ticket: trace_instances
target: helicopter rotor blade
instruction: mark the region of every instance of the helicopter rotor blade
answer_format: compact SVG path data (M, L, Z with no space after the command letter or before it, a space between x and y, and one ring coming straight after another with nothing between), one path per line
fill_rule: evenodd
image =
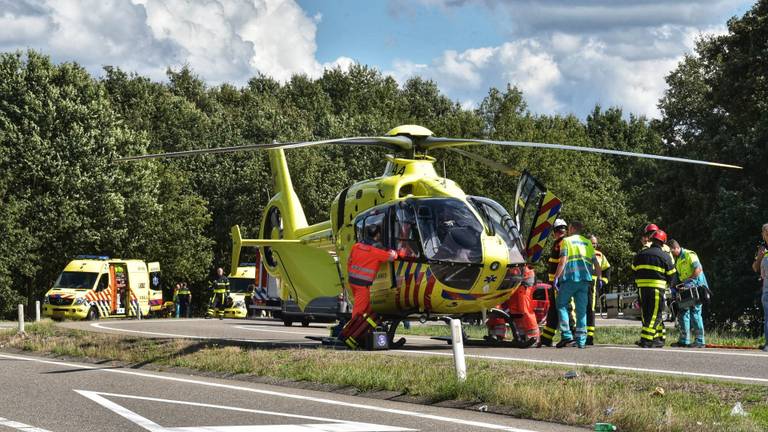
M418 147L425 150L481 144L487 144L508 146L565 150L616 155L623 156L652 159L695 164L724 168L737 169L743 169L743 167L735 165L700 160L658 155L606 149L568 145L515 141L500 141L476 139L463 139L434 137L428 136L418 143Z
M505 174L515 177L521 175L521 173L513 168L484 157L477 154L468 152L454 147L451 147L446 150L456 153L480 163Z
M211 154L231 153L235 152L274 149L288 149L305 147L317 145L334 144L377 146L384 147L391 150L409 150L413 148L413 142L411 138L404 136L383 136L381 137L356 137L300 142L291 142L264 144L251 144L240 146L223 147L151 154L131 156L115 159L118 161L131 161L148 159L173 158L178 158L198 155Z

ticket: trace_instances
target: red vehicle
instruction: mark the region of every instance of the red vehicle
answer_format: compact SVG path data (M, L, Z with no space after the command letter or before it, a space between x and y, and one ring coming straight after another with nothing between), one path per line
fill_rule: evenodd
M534 285L534 289L532 297L532 303L536 319L540 325L544 323L550 303L549 296L550 284L542 282L539 282Z

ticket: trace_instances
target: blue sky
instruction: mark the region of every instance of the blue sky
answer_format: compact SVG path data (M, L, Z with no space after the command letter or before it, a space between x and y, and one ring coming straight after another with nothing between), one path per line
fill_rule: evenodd
M341 55L346 55L361 63L380 65L390 64L395 58L414 59L431 59L444 50L464 50L479 46L498 45L504 41L502 24L494 19L492 10L480 4L471 4L454 11L413 2L409 6L381 0L375 0L364 2L348 0L331 1L301 0L299 4L311 16L322 15L317 34L318 60L322 62L332 61ZM359 7L363 2L367 7Z
M258 72L284 80L297 73L318 77L326 67L346 67L355 62L372 66L402 82L415 75L434 80L445 94L469 108L478 105L490 87L504 88L509 82L523 90L531 112L546 114L575 114L582 118L597 104L622 107L627 112L658 118L657 103L666 88L664 78L702 35L725 33L727 18L747 12L754 1L734 0L509 0L160 0L0 0L0 51L33 48L49 54L56 61L76 61L98 75L105 65L112 65L162 80L166 69L189 65L212 86L225 82L241 85Z

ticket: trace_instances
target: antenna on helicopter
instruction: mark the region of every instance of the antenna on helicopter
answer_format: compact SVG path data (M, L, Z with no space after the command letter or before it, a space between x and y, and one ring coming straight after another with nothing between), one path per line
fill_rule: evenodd
M446 180L447 176L446 169L446 164L444 159L443 162L443 185L445 188L446 184Z

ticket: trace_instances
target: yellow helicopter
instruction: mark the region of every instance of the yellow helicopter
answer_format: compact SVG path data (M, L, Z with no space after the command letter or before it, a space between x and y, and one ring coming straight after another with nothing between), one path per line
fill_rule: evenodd
M371 290L371 309L384 320L391 345L399 321L406 319L432 320L485 311L508 299L521 282L523 265L538 261L552 225L561 207L561 201L528 173L520 173L506 166L455 147L483 144L590 152L700 164L725 168L741 168L733 165L663 156L585 147L539 143L434 137L428 129L415 125L404 125L392 129L383 136L343 138L318 141L260 144L127 157L119 160L136 160L267 149L276 190L263 212L259 239L243 239L237 226L233 227L233 263L241 247L258 246L268 272L282 281L284 298L294 301L303 310L317 303L333 301L346 292L347 259L353 245L369 225L379 225L384 248L407 250L406 256L381 266ZM360 181L342 190L331 203L331 219L314 225L308 224L288 171L284 150L323 144L384 146L394 152L407 153L408 157L386 156L386 168L380 177ZM489 198L468 195L452 180L439 176L434 167L435 159L427 155L429 150L446 148L508 175L520 175L513 213Z

